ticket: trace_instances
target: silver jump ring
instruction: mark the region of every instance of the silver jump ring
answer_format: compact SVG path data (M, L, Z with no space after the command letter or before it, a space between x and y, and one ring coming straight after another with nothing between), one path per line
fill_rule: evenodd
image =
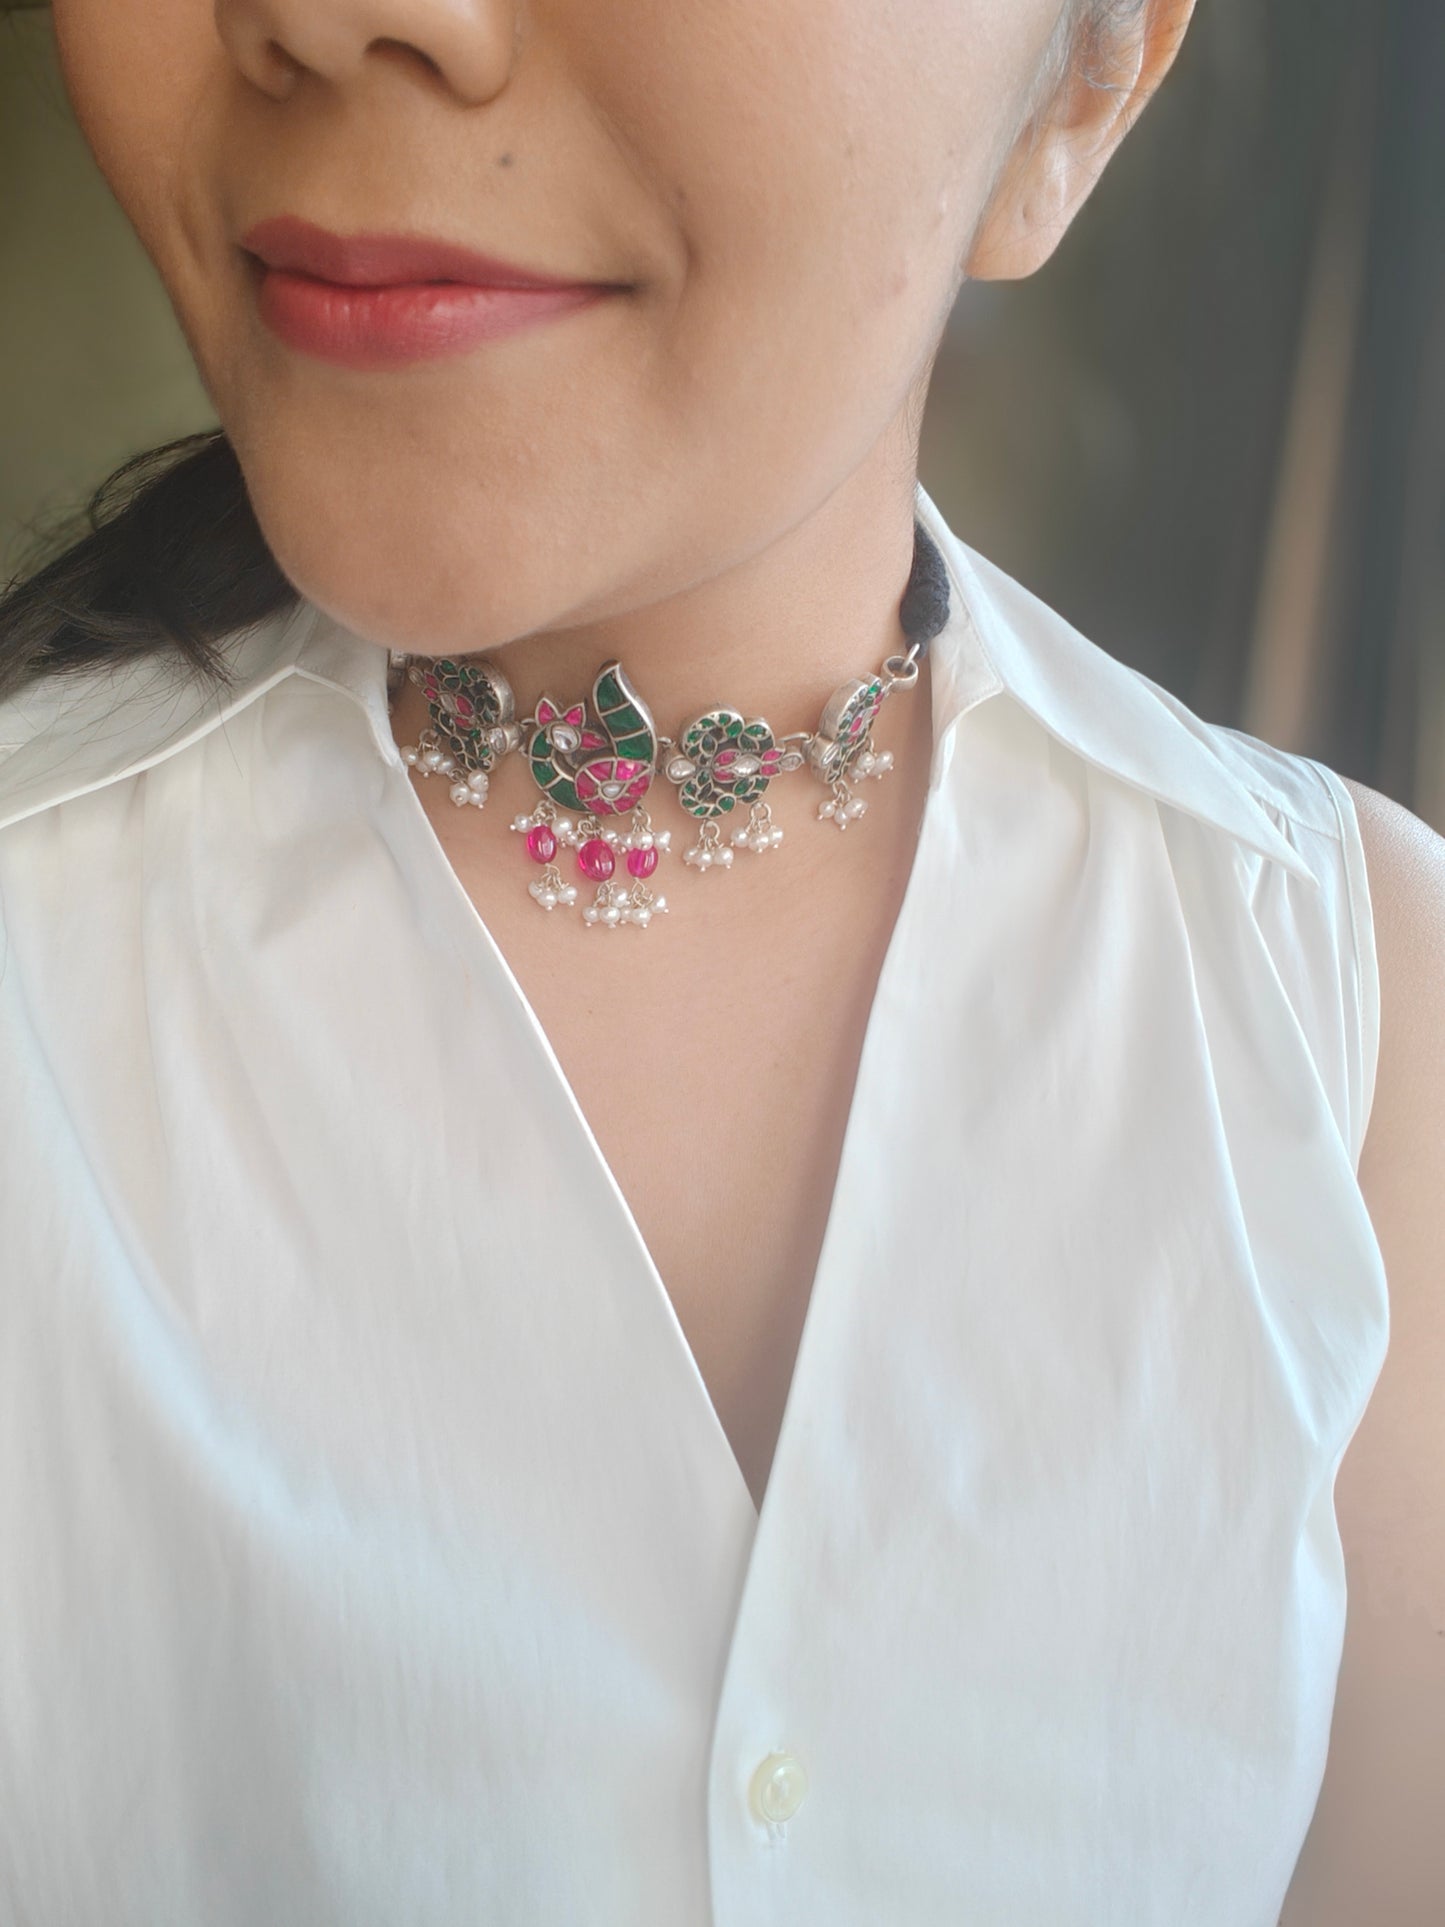
M911 646L906 655L891 655L885 659L882 669L890 688L909 688L917 681L919 674L919 662L917 656L918 644Z

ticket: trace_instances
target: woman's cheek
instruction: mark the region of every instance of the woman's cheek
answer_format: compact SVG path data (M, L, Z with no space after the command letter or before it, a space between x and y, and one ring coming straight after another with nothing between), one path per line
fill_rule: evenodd
M76 119L100 169L148 253L164 268L166 226L180 213L173 196L185 173L187 132L199 124L199 108L215 80L222 52L205 0L54 0L53 12L60 68Z

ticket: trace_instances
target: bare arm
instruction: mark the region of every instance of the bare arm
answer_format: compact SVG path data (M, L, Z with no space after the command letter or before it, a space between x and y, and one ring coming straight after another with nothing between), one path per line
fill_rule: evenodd
M1380 962L1382 1035L1375 1096L1358 1176L1385 1261L1390 1303L1390 1341L1379 1382L1339 1470L1335 1503L1347 1567L1347 1627L1327 1769L1317 1810L1281 1915L1281 1927L1440 1927L1445 1921L1445 841L1400 805L1351 780L1365 848Z

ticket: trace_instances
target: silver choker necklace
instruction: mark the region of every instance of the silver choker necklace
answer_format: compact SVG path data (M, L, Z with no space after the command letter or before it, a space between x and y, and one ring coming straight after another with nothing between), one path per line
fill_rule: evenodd
M671 831L655 828L645 802L659 776L675 787L681 807L699 826L682 860L700 871L730 868L736 850L771 852L784 840L764 795L777 777L805 769L828 788L817 814L843 831L867 811L856 782L880 778L893 766L891 752L874 749L871 728L888 696L916 685L921 659L948 616L947 575L935 544L916 522L914 569L899 611L910 646L866 678L851 678L831 693L813 730L778 736L767 721L721 705L688 719L673 737L659 733L650 710L618 660L598 670L589 700L562 704L544 693L530 716L517 717L513 688L492 659L417 657L393 650L392 666L425 693L431 720L416 744L401 747L402 761L420 776L445 778L456 807L484 808L494 767L506 755L521 752L540 795L536 806L511 821L539 872L528 885L533 900L547 912L577 905L580 884L566 880L557 859L564 848L574 852L579 879L598 887L580 913L587 926L646 928L668 905L650 882L670 848ZM746 806L746 817L723 842L722 821Z

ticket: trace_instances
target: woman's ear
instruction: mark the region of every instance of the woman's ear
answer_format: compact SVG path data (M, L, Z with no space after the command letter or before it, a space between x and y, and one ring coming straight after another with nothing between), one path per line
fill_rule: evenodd
M972 240L963 270L968 278L979 280L1018 279L1034 273L1050 257L1102 174L1104 168L1172 66L1192 16L1195 0L1138 0L1097 31L1085 30L1071 66L1042 106L1031 112L1007 157Z

